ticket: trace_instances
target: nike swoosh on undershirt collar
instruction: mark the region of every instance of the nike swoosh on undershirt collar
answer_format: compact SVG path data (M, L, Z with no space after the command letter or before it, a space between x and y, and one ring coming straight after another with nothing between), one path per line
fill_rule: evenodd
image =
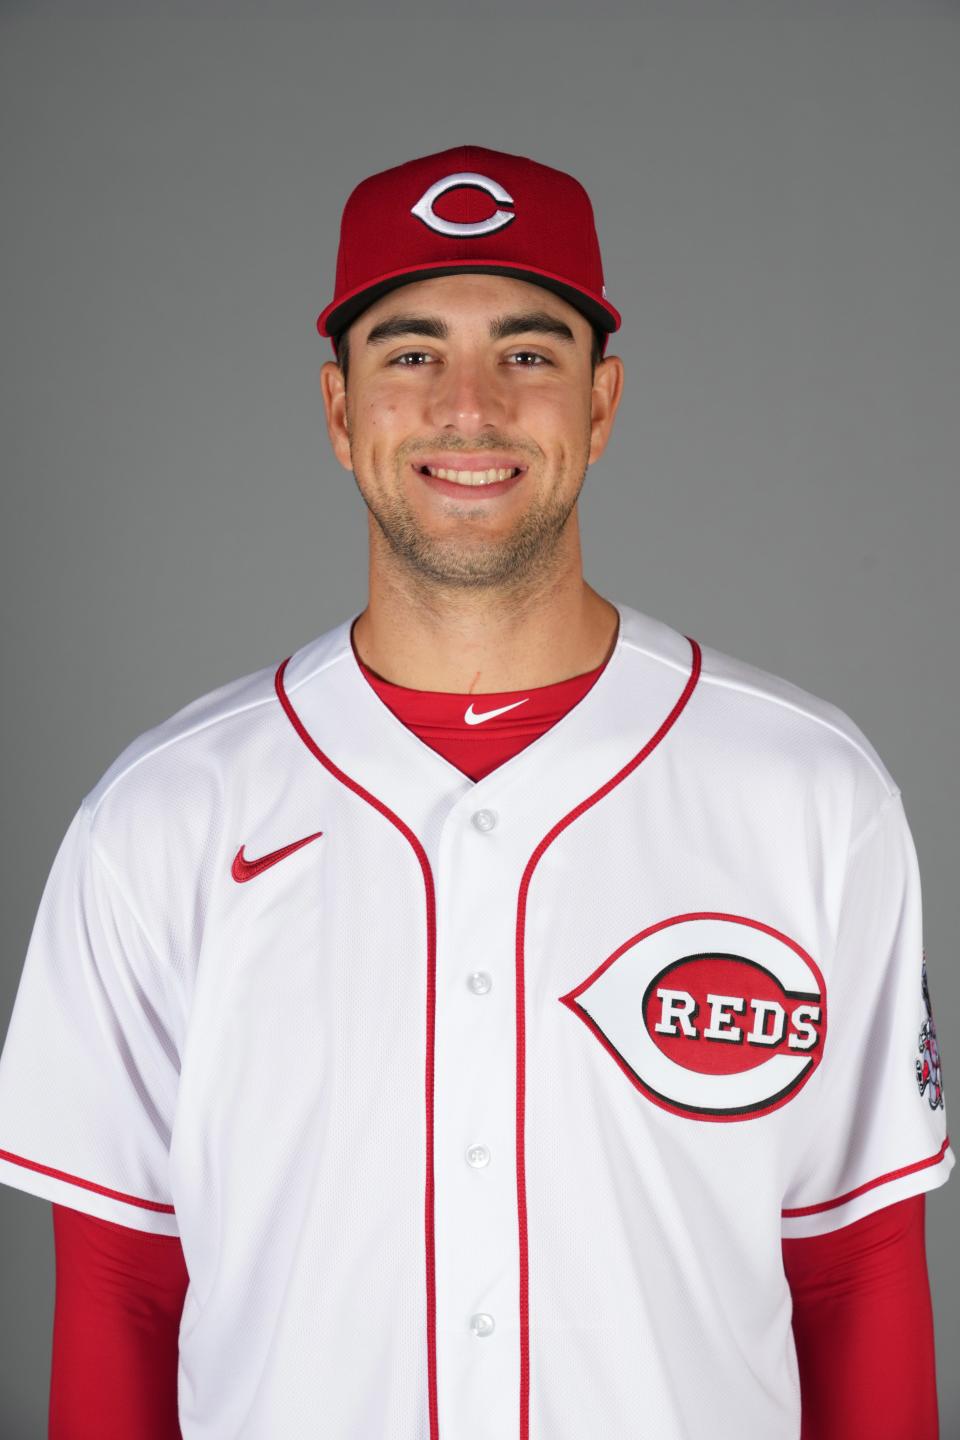
M496 716L507 712L526 702L529 697L520 700L499 708L478 714L474 711L473 701L464 713L464 721L469 725L476 725Z

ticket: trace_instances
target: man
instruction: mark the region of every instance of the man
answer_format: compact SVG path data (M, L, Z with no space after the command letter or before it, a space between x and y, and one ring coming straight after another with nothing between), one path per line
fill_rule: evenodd
M370 586L366 608L277 664L209 693L134 741L85 797L63 840L44 892L0 1066L0 1179L55 1202L58 1268L51 1436L182 1435L188 1440L369 1440L798 1439L932 1440L937 1430L932 1324L923 1242L923 1199L952 1169L926 967L916 856L897 784L854 721L831 704L598 593L583 579L576 503L588 469L605 452L623 390L623 364L605 348L621 319L606 296L590 199L572 176L517 156L464 145L364 180L344 209L335 294L317 322L338 353L320 376L331 445L368 507Z

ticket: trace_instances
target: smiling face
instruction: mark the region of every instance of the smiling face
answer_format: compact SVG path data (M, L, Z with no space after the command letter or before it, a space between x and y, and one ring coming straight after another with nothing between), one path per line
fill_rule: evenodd
M323 367L321 378L329 435L338 460L353 473L371 517L372 565L397 563L426 582L448 587L516 587L566 561L579 563L579 543L574 510L587 468L605 449L622 386L622 362L611 356L592 369L592 328L579 310L540 286L504 276L458 273L403 285L367 308L349 329L348 385L333 361Z

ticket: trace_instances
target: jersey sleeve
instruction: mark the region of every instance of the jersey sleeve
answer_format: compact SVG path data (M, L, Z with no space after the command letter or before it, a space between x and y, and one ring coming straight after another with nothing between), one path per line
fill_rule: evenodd
M907 1197L934 1189L946 1181L956 1159L948 1137L940 1052L931 1003L931 979L924 951L921 888L917 856L899 789L889 793L850 847L839 905L835 951L827 971L827 1026L823 1057L810 1092L810 1124L782 1198L782 1233L785 1238L824 1234Z
M115 870L96 845L89 805L83 801L64 834L42 891L0 1060L0 1182L114 1223L159 1234L179 1234L169 1183L169 1152L179 1075L176 994L164 966Z

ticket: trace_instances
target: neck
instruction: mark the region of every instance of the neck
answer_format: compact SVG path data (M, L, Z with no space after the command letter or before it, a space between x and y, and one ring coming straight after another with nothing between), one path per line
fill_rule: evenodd
M566 581L558 580L535 592L505 595L502 591L460 591L453 595L419 594L402 584L371 584L368 606L354 623L353 640L360 658L376 674L392 683L422 690L480 694L546 686L591 671L606 661L616 640L618 625L617 609L588 585L579 574Z

